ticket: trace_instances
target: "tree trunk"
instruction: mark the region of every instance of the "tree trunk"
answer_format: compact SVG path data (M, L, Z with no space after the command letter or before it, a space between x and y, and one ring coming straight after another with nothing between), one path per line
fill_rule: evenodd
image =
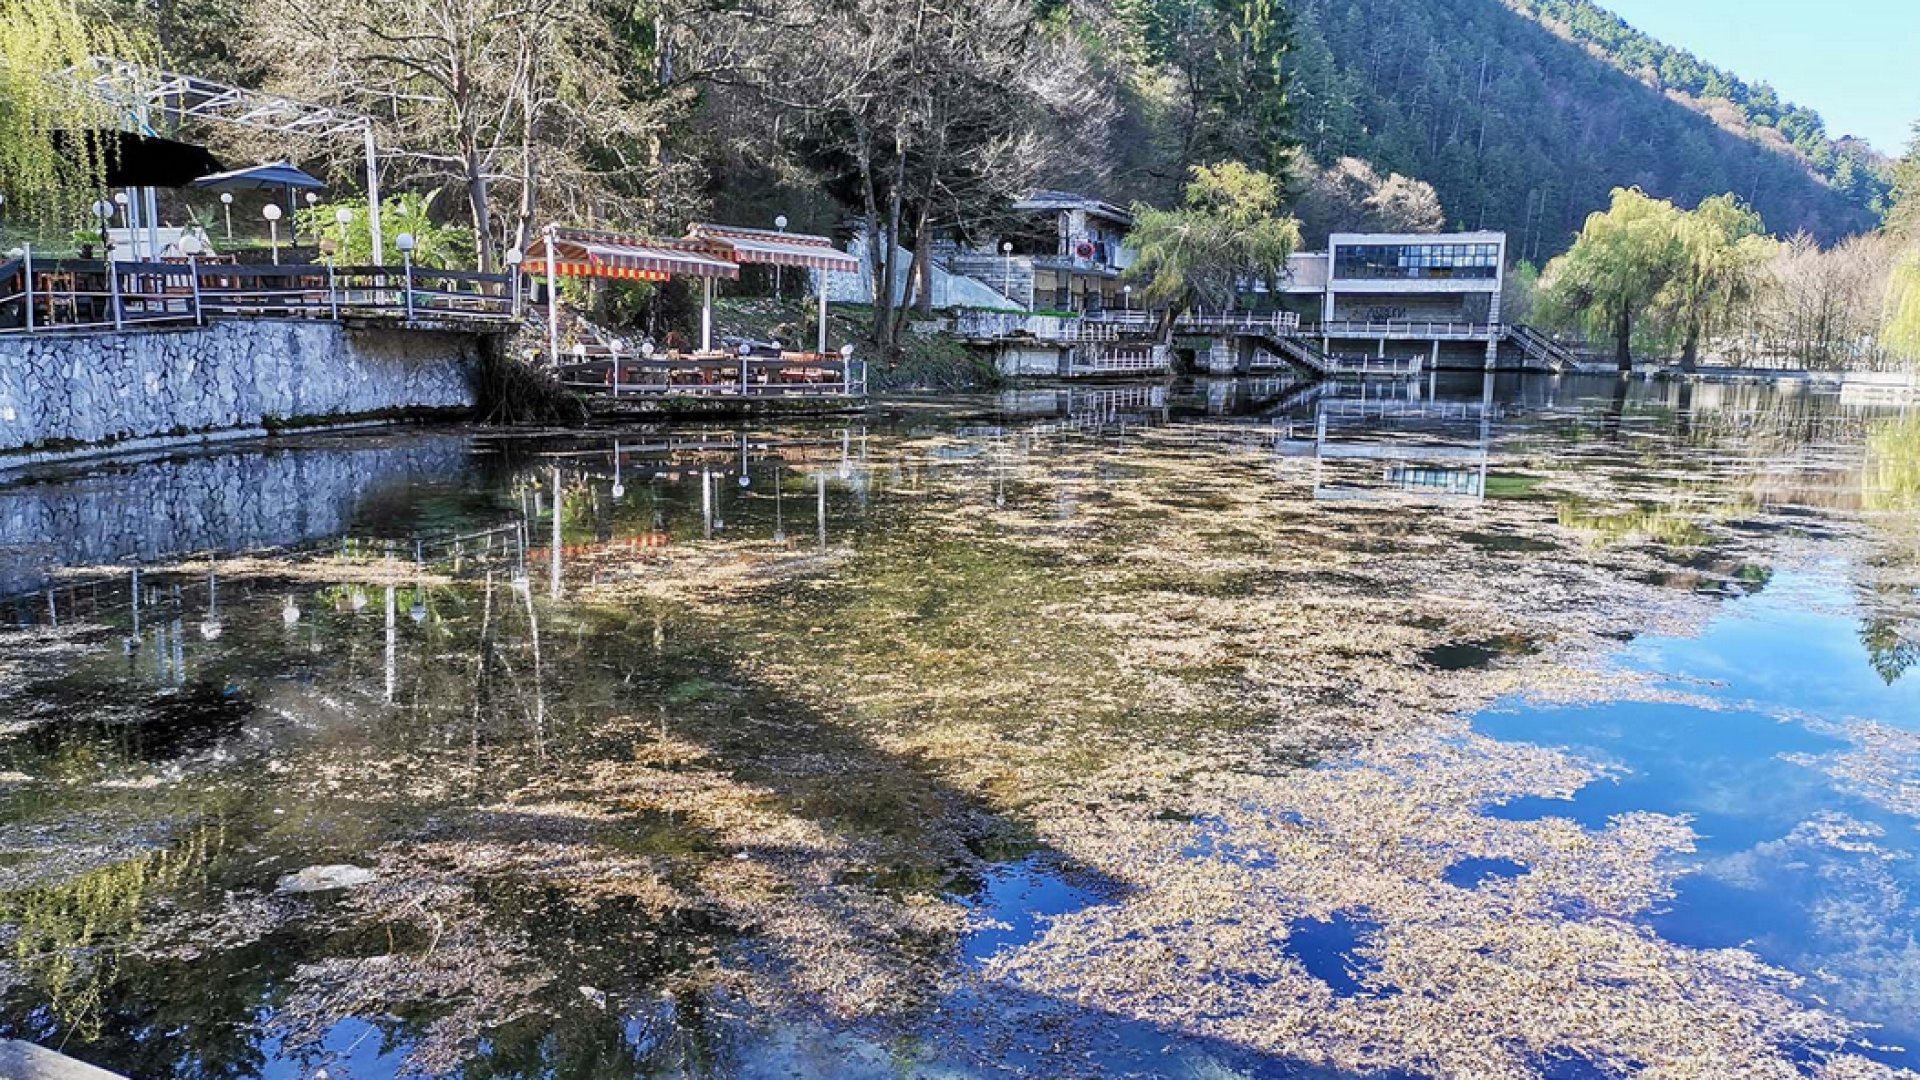
M1633 359L1631 343L1632 325L1632 314L1630 309L1623 305L1617 316L1616 325L1616 358L1618 370L1623 373L1631 373L1633 366Z
M1681 370L1691 372L1695 370L1698 360L1701 330L1698 320L1694 319L1689 321L1682 352L1681 361Z
M890 267L882 252L882 225L879 214L878 200L873 181L871 134L863 126L857 130L856 145L867 240L868 257L870 261L874 313L873 338L877 345L886 344L882 336L891 325L885 316L891 294Z
M931 260L930 212L932 199L924 199L916 215L914 256L912 278L914 285L914 306L922 316L930 316L933 308L933 270Z
M898 340L895 316L896 305L893 291L903 209L903 191L906 160L906 149L896 133L893 152L895 156L893 182L888 198L888 213L886 225L885 291L886 303L884 310L876 308L875 319L877 343L890 349Z
M476 233L475 239L478 269L482 273L491 273L493 268L493 248L490 213L488 201L488 180L480 170L477 159L469 156L467 184L469 200Z

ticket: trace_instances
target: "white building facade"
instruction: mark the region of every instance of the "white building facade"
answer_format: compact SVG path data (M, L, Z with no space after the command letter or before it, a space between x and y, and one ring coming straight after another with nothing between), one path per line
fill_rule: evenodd
M1491 364L1504 333L1499 305L1504 279L1506 236L1500 232L1465 232L1448 234L1332 234L1326 251L1296 254L1289 261L1289 279L1283 291L1298 300L1317 298L1317 323L1310 312L1308 333L1317 335L1325 352L1367 350L1386 357L1391 349L1404 354L1418 347L1438 363L1443 343L1484 344L1487 363Z

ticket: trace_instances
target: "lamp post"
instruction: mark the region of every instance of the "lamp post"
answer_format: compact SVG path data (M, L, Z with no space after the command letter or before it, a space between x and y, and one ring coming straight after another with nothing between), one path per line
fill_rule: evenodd
M1130 303L1131 284L1124 284L1122 288L1123 298L1123 310L1129 314L1131 310Z
M525 257L522 249L514 245L505 252L505 259L508 269L509 280L510 316L517 320L520 314L521 268Z
M112 198L121 220L121 227L129 233L129 240L132 251L132 257L137 261L139 257L138 239L132 228L130 199L125 191L115 192Z
M314 209L318 201L318 195L311 191L307 191L304 196L304 200L307 210L311 213ZM322 229L321 223L316 220L312 223L317 239ZM293 244L297 247L297 219L293 231Z
M1013 247L1010 241L1002 241L1001 250L1003 257L1004 274L1003 293L1010 302L1012 301L1011 286L1011 255Z
M781 298L782 268L781 264L775 263L775 285L774 294L776 299ZM782 214L775 217L774 222L777 231L783 233L788 224L788 218Z
M103 259L111 261L111 240L109 232L109 223L115 212L115 207L113 203L106 200L96 200L91 207L100 224L100 232Z
M416 243L412 233L403 232L396 237L395 245L401 253L403 258L405 297L405 311L407 320L412 321L414 317L414 300L412 276L412 256Z
M280 261L278 250L277 229L277 223L282 215L282 209L275 203L268 202L262 209L262 215L269 224L273 264L278 265Z
M204 250L202 243L194 233L186 233L178 242L178 251L187 258L190 292L196 324L204 325L204 316L201 305L200 279L198 275L197 258Z
M219 197L222 204L225 223L225 239L231 243L233 234L232 232L231 211L234 196L229 192L222 192Z
M348 248L349 236L348 230L353 218L353 211L348 207L342 206L335 209L334 218L339 230L339 246L336 253L335 263L339 262L344 256Z

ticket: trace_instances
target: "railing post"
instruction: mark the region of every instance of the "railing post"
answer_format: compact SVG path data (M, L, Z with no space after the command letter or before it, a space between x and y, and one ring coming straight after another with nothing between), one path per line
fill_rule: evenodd
M106 274L109 284L110 304L115 330L123 329L124 320L118 276L110 250L105 262Z
M25 312L25 324L27 332L32 333L35 329L33 263L31 244L23 244L23 269L25 284L24 292L26 305Z
M330 311L331 318L335 321L339 321L340 315L336 270L334 262L330 260L327 264L328 284Z

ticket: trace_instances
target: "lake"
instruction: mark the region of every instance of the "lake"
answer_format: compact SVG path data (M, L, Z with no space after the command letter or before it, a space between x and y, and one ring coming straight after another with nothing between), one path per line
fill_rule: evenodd
M1415 383L1182 382L883 401L861 416L560 432L438 428L338 432L48 468L0 481L0 1030L142 1080L322 1077L1305 1077L1920 1076L1920 411L1783 387L1445 375Z

